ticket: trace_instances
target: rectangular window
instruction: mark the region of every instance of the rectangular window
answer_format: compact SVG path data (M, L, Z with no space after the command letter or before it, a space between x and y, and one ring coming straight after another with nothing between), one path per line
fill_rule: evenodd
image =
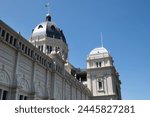
M98 84L99 89L102 89L102 82L99 81Z
M9 42L9 33L7 33L6 36L6 41Z
M19 48L21 48L22 44L23 43L19 42Z
M20 97L17 99L22 100L27 100L29 98L27 96L21 95L17 95Z
M99 67L101 67L101 62L99 62Z
M37 57L37 53L35 53L34 56Z
M5 37L5 30L2 30L2 32L1 36L4 37Z
M52 50L52 46L50 46L50 51L49 51L51 54Z
M0 28L0 36L1 34L1 26Z
M44 58L44 67L46 64L46 60Z
M10 39L10 44L14 43L13 42L13 36L11 36Z
M30 57L30 47L28 50L28 54Z
M24 44L22 44L22 49L24 52Z
M43 52L43 44L41 47L41 51Z
M8 91L3 91L2 100L7 100L8 95Z
M37 60L39 60L39 55L37 55Z
M31 52L31 57L33 57L33 49Z
M28 99L27 96L24 96L24 100L27 100Z
M27 53L27 51L28 49L26 45L25 50L26 55Z
M39 62L41 63L41 55L39 58Z
M14 41L13 45L16 46L16 39L14 37Z
M98 62L96 62L96 67L98 67Z
M50 64L52 63L49 63L49 67L50 69L52 65Z
M1 99L2 93L2 89L0 89L0 101Z
M39 51L40 50L40 46L38 46Z
M23 100L23 95L19 95L19 100Z
M49 46L47 44L47 53L49 53Z
M42 57L42 65L44 63L44 59Z

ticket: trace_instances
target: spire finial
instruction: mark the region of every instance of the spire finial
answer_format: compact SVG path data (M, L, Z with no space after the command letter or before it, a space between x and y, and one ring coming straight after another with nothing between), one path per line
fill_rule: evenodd
M44 6L47 8L47 12L49 13L46 13L50 15L50 0L48 0L48 3Z
M48 14L46 16L46 21L51 21L50 10L50 0L49 0L47 4L44 6L47 8Z
M103 47L103 42L102 31L101 34L101 47Z

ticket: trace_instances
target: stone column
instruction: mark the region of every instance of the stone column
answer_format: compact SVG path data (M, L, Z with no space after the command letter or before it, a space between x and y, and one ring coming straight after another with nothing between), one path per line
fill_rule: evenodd
M49 89L49 72L47 68L46 70L45 83L45 98L48 99L49 97L49 92L47 91L49 91L48 87Z
M37 64L35 59L33 62L32 72L31 85L31 92L30 99L36 99L35 89L35 85L34 84L36 83L34 83L36 71L36 68Z
M21 53L20 54L19 49L16 50L16 55L14 63L14 71L13 75L12 82L10 90L10 99L15 100L17 99L17 78L19 74L18 75L19 71L19 65Z
M70 100L72 100L72 84L70 82Z
M50 91L51 89L50 94L50 99L52 100L56 99L54 97L55 85L55 81L56 83L55 78L55 73L56 72L52 71L51 76L51 82Z

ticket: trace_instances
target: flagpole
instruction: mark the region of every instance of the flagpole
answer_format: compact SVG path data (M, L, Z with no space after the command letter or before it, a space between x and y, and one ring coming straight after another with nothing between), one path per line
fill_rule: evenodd
M103 47L103 42L102 31L101 34L101 47Z

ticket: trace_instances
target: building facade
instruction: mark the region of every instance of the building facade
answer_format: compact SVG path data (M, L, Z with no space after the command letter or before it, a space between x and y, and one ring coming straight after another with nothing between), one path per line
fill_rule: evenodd
M115 68L113 64L113 61L111 56L107 50L103 47L99 47L92 50L87 58L87 81L88 87L92 93L93 95L92 99L121 99L120 85L121 83L119 79L119 75Z
M68 45L65 37L62 30L53 22L51 20L51 16L48 14L45 21L37 25L33 31L29 41L25 39L18 33L1 20L0 21L0 100L28 100L39 99L52 100L50 99L59 100L77 100L100 99L121 99L120 84L119 76L117 72L114 67L112 58L108 51L103 47L97 48L91 51L87 59L87 68L84 70L78 69L76 68L68 62Z

